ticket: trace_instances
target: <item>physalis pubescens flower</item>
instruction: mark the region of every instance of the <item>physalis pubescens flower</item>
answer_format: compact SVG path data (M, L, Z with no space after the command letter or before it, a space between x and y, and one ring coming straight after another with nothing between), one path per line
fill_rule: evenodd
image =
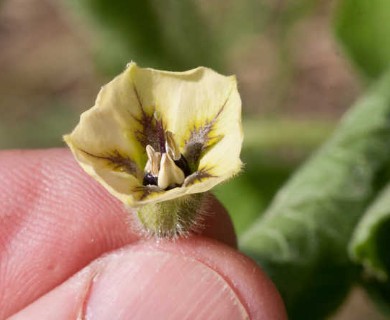
M82 168L99 182L113 195L126 205L135 208L139 221L148 232L160 237L173 237L191 231L197 224L204 193L219 183L231 177L239 171L242 165L239 157L243 138L241 123L241 102L234 76L223 76L209 69L202 67L184 72L170 72L138 67L135 63L130 63L124 72L102 88L93 107L82 114L79 123L70 135L63 136Z

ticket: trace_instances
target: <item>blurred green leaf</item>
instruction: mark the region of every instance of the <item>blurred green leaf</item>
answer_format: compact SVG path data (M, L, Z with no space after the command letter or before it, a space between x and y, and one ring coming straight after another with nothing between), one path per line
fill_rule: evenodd
M334 127L333 123L321 120L275 119L253 118L244 118L243 126L245 139L242 154L242 159L245 165L243 172L237 177L229 182L219 186L214 190L215 194L228 210L233 221L237 235L240 236L254 221L270 202L279 187L285 182L292 172L314 149L328 137ZM242 201L242 194L245 194L245 201Z
M376 174L390 157L390 72L374 86L371 90L346 116L332 137L313 157L307 164L303 166L279 192L265 214L240 239L241 248L261 265L271 277L279 289L285 301L291 319L322 319L324 315L335 309L343 299L356 275L354 267L348 257L347 246L355 226L376 191Z
M343 44L347 52L352 59L368 77L375 78L382 74L387 68L390 62L390 0L341 0L336 15L335 24L336 34Z
M113 72L117 73L117 67L121 69L132 59L139 60L142 55L141 63L146 63L153 64L154 58L157 54L161 56L163 60L170 60L169 53L165 47L161 28L154 8L150 0L140 1L125 1L121 0L113 2L102 0L88 0L84 1L73 1L77 8L85 10L101 27L100 31L105 30L105 45L102 52L109 52L109 59L114 68ZM110 50L113 46L114 52ZM115 58L114 54L118 55Z
M360 264L364 267L364 272L362 276L362 280L369 289L369 291L376 301L390 314L390 252L389 248L390 240L390 183L381 193L372 205L368 209L361 221L360 221L350 245L350 253L354 261Z
M350 246L350 251L353 259L363 265L368 273L380 281L388 281L390 274L390 252L387 248L390 243L390 186L389 184L376 200L368 209L363 218L359 223Z
M77 8L84 10L100 27L100 35L103 35L104 44L100 51L100 60L107 64L114 75L125 66L130 60L134 60L141 65L166 69L184 70L202 65L206 65L218 69L223 65L223 56L219 53L218 42L214 37L212 31L208 26L195 1L191 0L168 0L163 2L150 0L138 1L118 0L114 2L102 0L88 0L84 1L73 1Z

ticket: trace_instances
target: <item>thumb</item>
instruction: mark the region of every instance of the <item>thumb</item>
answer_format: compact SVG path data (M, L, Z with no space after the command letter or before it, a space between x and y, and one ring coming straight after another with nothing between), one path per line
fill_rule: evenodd
M12 317L12 319L165 319L286 319L284 307L275 288L264 274L251 260L229 247L213 240L199 237L193 237L189 239L182 239L175 242L163 240L159 242L151 240L129 246L109 254L93 263L64 283Z

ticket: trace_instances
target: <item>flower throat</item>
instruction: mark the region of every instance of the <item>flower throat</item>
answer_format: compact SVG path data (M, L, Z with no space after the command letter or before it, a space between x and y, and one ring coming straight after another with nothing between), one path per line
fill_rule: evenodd
M160 152L156 151L151 145L146 145L146 152L148 159L144 169L145 174L143 180L143 186L152 185L157 186L162 189L166 190L181 186L187 176L189 176L191 173L188 163L183 154L181 154L178 146L174 138L173 132L165 131L162 139L160 139Z

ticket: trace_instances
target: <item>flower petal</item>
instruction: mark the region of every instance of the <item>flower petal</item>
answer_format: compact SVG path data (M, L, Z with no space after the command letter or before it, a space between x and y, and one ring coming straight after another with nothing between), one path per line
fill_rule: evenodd
M171 72L140 68L134 63L130 63L125 71L103 87L98 96L94 107L82 114L78 125L71 134L64 137L75 156L85 170L100 182L114 195L128 205L136 206L155 201L164 201L188 194L204 192L239 171L241 167L239 156L243 137L241 127L241 103L237 89L235 77L225 77L209 69L201 67L185 72ZM161 154L167 152L176 158L183 152L193 173L186 178L182 187L165 190L153 185L143 186L144 169L147 162L146 148L148 145ZM166 150L167 131L175 139L168 144L172 150Z
M133 174L134 163L128 158L123 157L119 154L99 156L85 151L76 145L74 144L72 135L65 135L64 139L70 148L73 154L80 165L85 171L99 182L112 194L123 202L133 206L135 200L133 194L133 189L140 185L139 179ZM123 163L117 161L124 161L124 165Z
M242 163L240 159L240 155L243 138L243 134L241 124L241 100L236 87L236 82L223 110L214 124L210 134L211 140L215 137L221 137L220 140L209 148L201 158L199 163L198 170L207 170L211 175L221 177L228 178L239 172L242 167Z
M144 105L152 105L161 116L166 130L173 132L176 140L183 151L192 169L197 168L200 160L212 147L224 139L223 147L218 148L218 152L225 151L218 157L215 152L204 160L203 164L210 160L216 165L216 160L221 162L215 166L221 169L214 172L219 175L227 169L228 174L239 171L241 164L239 157L243 136L241 126L241 103L237 88L235 76L225 77L209 69L201 67L185 72L178 73L139 68L132 63L131 67L132 77ZM230 157L225 156L227 151Z
M113 194L130 205L134 202L133 189L143 183L143 168L146 162L146 156L144 147L136 138L136 131L143 129L136 117L142 115L141 109L132 107L138 105L138 99L135 92L132 88L132 83L129 74L123 73L101 89L96 100L95 106L82 114L79 123L70 135L65 135L64 139L71 149L75 157L86 171L101 183Z

